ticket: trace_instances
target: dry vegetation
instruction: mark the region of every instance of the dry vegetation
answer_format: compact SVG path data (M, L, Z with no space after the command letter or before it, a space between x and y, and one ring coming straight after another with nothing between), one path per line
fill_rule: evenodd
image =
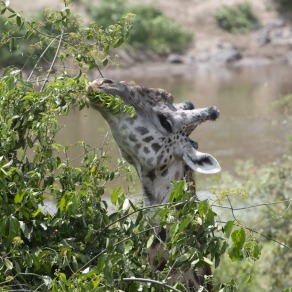
M242 35L236 35L226 32L219 28L214 17L216 9L223 5L231 5L241 3L242 0L171 0L140 0L138 4L151 4L160 8L168 16L183 26L189 31L193 33L195 37L187 52L188 56L196 57L200 54L210 51L219 46L230 44L238 48L245 57L264 57L269 58L278 57L285 54L291 50L291 46L286 44L267 44L262 46L258 43L257 38L258 31ZM273 0L262 0L260 1L249 1L255 14L258 18L262 26L267 25L271 21L283 17L278 13ZM11 0L11 4L23 11L30 12L42 9L46 7L57 8L62 8L61 0L40 0L36 1L30 0L25 1L19 0ZM75 4L75 9L82 17L86 18L86 12L81 3L87 0L80 0L79 4ZM138 3L133 0L128 0L129 3Z

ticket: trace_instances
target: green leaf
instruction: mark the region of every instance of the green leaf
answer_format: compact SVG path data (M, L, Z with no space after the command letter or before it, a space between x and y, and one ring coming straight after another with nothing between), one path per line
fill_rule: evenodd
M114 43L113 47L116 48L120 46L124 43L124 39L122 38L119 39Z
M127 240L124 246L124 254L128 254L129 252L133 247L133 241L129 239L130 240Z
M213 262L209 259L205 257L203 257L203 261L208 264L211 265L213 265Z
M206 215L209 209L209 205L208 200L203 200L205 201L202 201L199 203L198 210L200 216L203 217L204 217L205 213Z
M12 270L13 268L13 263L7 258L5 258L4 262L6 267L8 270Z
M183 221L180 225L179 228L179 232L181 232L185 230L192 220L192 218L187 218L184 220Z
M153 233L149 238L146 245L146 248L149 248L152 244L154 240L155 237Z
M108 58L105 58L101 61L104 67L105 66L108 64Z
M230 258L233 262L235 261L239 261L241 258L240 254L240 250L237 248L239 247L233 246L228 250L228 254Z
M36 217L39 213L41 213L42 210L39 208L34 212L32 213L32 217Z
M179 199L187 189L187 185L184 179L179 181L178 181L174 183L173 189L170 195L170 203L173 203L176 199L180 200Z
M21 17L17 15L16 20L17 26L20 27L21 27L22 22Z
M105 265L104 273L105 279L106 284L110 286L113 284L113 270L112 263L111 261L107 261Z
M261 250L262 248L260 244L256 243L253 245L252 251L252 255L255 259L259 259L259 258L261 254Z
M8 225L9 231L9 238L11 241L14 237L19 236L20 236L20 222L13 216L9 216L9 227Z
M65 206L66 201L65 196L63 196L60 201L59 204L59 208L61 212L62 212Z
M233 231L231 236L234 246L236 246L240 251L243 247L245 242L245 231L243 227L239 228L241 229L235 230L234 233Z
M252 281L252 275L250 274L246 282L247 285L251 283Z
M21 203L26 192L24 191L26 190L20 190L20 192L19 190L15 196L14 201L16 203Z
M215 268L217 268L219 266L221 259L219 255L217 254L215 254Z
M120 194L122 190L122 187L120 186L116 186L111 195L111 201L113 205L116 205L116 203Z
M224 232L226 237L229 238L234 224L234 222L235 221L231 220L227 222L224 227Z
M127 197L124 201L122 208L123 211L125 211L129 209L130 205L129 199Z
M189 260L190 257L189 254L184 254L180 256L177 260L177 264L180 265L185 262Z

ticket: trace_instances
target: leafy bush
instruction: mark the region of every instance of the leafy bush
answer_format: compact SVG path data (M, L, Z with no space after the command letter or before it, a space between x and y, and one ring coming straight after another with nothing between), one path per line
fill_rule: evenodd
M292 94L288 94L286 95L276 99L275 100L271 102L270 106L273 108L278 108L284 112L284 113L288 115L290 114L291 116L292 108Z
M245 226L251 226L248 232L255 232L259 238L261 237L262 247L261 258L256 262L251 260L242 262L230 263L230 260L225 255L222 259L221 269L215 270L214 278L219 282L233 286L239 291L265 291L268 289L275 291L291 291L283 289L292 287L292 280L290 276L292 269L291 265L292 255L292 238L290 235L292 232L291 224L292 216L291 200L292 178L292 156L286 155L280 160L259 167L250 161L238 162L234 174L224 174L218 178L218 187L213 180L213 189L215 194L220 197L228 195L231 203L229 204L230 210L224 208L224 217L228 213L230 217L236 219L236 222ZM226 193L226 186L244 188L248 191L250 203L247 205L237 194L230 196L231 192Z
M292 2L289 0L274 0L275 2L279 4L281 9L286 10L286 9L291 10L292 8Z
M25 65L29 67L33 66L35 62L36 57L34 53L35 50L31 47L32 42L24 38L24 29L19 29L15 23L8 18L0 15L0 20L1 34L8 36L2 39L0 50L0 62L3 67L10 65L19 66L21 67ZM17 43L14 39L22 39L22 42Z
M88 11L97 24L106 27L120 19L125 14L130 11L136 15L133 28L130 33L127 44L134 49L143 50L150 50L159 54L167 54L173 52L180 52L185 50L191 39L191 34L186 31L172 20L162 14L160 10L152 6L139 5L135 6L126 6L123 0L108 1L102 0L100 5L93 7L91 2L88 6Z
M234 33L245 33L250 31L258 27L258 21L255 15L252 10L251 6L246 2L230 6L224 5L215 12L215 17L220 27L229 32Z

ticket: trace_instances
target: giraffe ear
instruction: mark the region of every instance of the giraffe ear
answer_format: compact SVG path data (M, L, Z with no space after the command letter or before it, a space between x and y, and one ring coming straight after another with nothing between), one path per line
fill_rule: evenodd
M217 173L221 171L221 168L217 160L211 155L207 153L203 153L198 151L193 148L189 151L186 151L184 155L183 154L183 159L187 165L195 171L200 172L198 173L210 174Z

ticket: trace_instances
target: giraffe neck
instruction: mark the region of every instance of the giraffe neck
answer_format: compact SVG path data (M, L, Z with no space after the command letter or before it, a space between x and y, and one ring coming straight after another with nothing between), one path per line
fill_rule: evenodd
M139 174L140 180L143 190L143 194L144 206L150 206L169 202L170 194L173 188L172 182L180 180L185 178L187 183L192 182L194 183L190 184L193 185L191 191L195 193L194 181L192 175L192 171L184 162L175 160L174 159L173 163L169 164L167 168L157 169L143 169L137 170Z

